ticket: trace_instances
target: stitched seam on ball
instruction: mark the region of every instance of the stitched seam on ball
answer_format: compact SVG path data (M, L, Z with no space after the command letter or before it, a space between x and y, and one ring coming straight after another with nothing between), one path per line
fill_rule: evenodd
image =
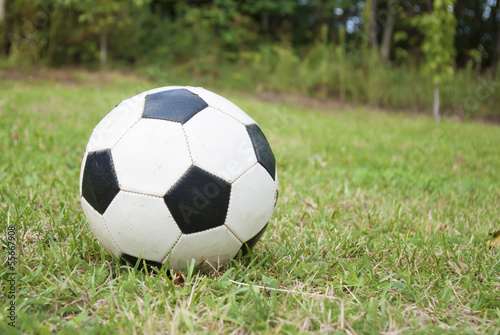
M127 193L129 193L144 196L152 198L163 199L163 196L159 196L148 194L143 193L134 191L132 191L125 189L120 188L120 191Z
M201 95L196 92L194 92L189 88L198 88L205 89L202 87L193 87L187 86L186 88L192 93L196 95L201 99L207 104L207 107L197 113L197 114L201 112L207 108L212 108L234 119L240 123L244 125L246 125L242 122L238 120L234 117L230 115L222 110L221 109L209 104Z
M206 170L206 169L199 166L193 161L192 164L192 166L187 169L182 176L192 167L195 166L211 176L222 180L231 185L235 182L234 181L232 182L226 179L211 172ZM174 183L169 190L176 186L181 180L181 178L178 179L176 183ZM245 170L243 173L243 174L247 172L249 170Z
M192 234L208 232L209 231L216 229L217 229L224 226L225 228L229 230L229 231L237 240L241 242L241 241L224 223L223 225L211 228L198 232L192 233ZM164 263L169 254L174 250L182 236L185 235L192 235L190 234L187 234L181 233L181 234L165 257L164 259L163 257L162 263Z
M241 240L231 229L225 222L224 225L228 230L237 240L243 244L245 242ZM228 211L229 213L229 209L228 207ZM226 214L226 218L227 220L227 216Z
M186 144L187 144L188 150L190 157L191 161L191 165L195 165L194 157L193 156L191 150L191 146L189 141L188 138L186 131L184 127L184 125L182 125L182 129Z
M131 191L121 189L121 192L126 193L134 194L151 198L154 198L163 200L163 197L160 196L150 195L142 193ZM181 233L174 243L171 249L167 251L166 255L162 258L162 263L164 263L165 259L171 251L178 241L182 235L182 231ZM121 251L124 252L124 251L120 249L116 243L111 235L109 230L108 230L107 226L105 226L108 233L116 247ZM175 218L174 220L170 212L168 212L170 218L172 218L172 220L175 224ZM168 206L167 209L168 211ZM104 221L104 216L103 219Z
M257 124L255 120L254 120L247 114L243 111L242 112L246 114L253 122L254 123L251 123L247 124L240 120L239 120L234 116L228 113L220 108L210 105L208 106L230 117L235 120L241 124L245 127L249 126L247 125Z
M235 179L231 184L235 183L237 181L243 177L243 175L244 175L253 168L257 165L261 164L258 161L255 163L246 170L240 174L240 176Z
M209 171L208 171L205 169L198 166L197 167L199 168L210 175L214 177L222 180L226 182L231 186L232 186L233 182L229 182L231 181L225 179L225 178L218 176L215 174Z
M261 226L259 231L265 227L270 221L275 210L275 208L273 204L269 209L267 214L266 212L265 217L264 223L262 227ZM275 189L272 196L271 197L272 203L274 204L274 198L275 200L276 194L276 189Z
M220 108L214 106L208 105L212 108L230 117L235 120L239 123L246 127L247 125L232 115L231 115L225 111Z
M114 149L114 148L129 131L143 118L141 117L128 128L127 128L114 144L111 146L110 150Z
M101 216L103 221L103 224L108 234L109 237L110 235L111 240L117 249L121 252L123 252L114 239L107 225L106 226L106 221L104 217L104 215L111 205L112 205L113 201L111 201L111 202L108 206L104 212ZM114 177L115 175L116 180L118 183L118 188L120 189L119 185L118 176L117 176L114 164L113 158L111 153L111 149L108 150L110 150L110 154L112 169ZM115 196L116 199L116 195L122 190L119 190L119 191Z
M228 214L230 211L232 200L232 198L233 192L231 191L226 212L226 216L224 222L224 226L225 226L234 234L229 228L226 224L228 219ZM245 174L257 164L259 163L257 161L256 163L252 165L249 169L245 170L242 174L231 183L231 189L233 186L233 184ZM238 237L236 238L240 241L241 241Z
M143 117L144 110L145 104L145 99L144 97L142 104L142 111L138 118L130 127L126 129L118 139L113 145L110 149L112 150L121 140Z
M168 250L167 251L164 257L162 257L162 264L166 264L165 263L171 254L175 246L176 246L183 234L181 231L181 233L173 244L171 248Z
M184 89L185 89L192 93L196 95L201 99L206 102L208 106L209 106L205 99L196 92L190 89L194 89L199 88L203 89L203 87L197 87L189 86L185 86Z
M231 202L232 197L230 196L228 207L226 214L226 217L224 222L224 226L233 233L238 240L241 241L232 231L227 224L228 216L230 212ZM265 220L265 224L267 224L269 220L270 220L275 209L275 206L273 206L269 209L269 213L264 217L268 218ZM234 183L244 175L250 170L258 164L261 164L257 162L244 172L235 180L232 182ZM276 189L277 191L276 183L274 183L275 187L274 188L274 195L273 193L271 200L272 198L273 203L275 203L276 195Z
M188 86L188 90L196 95L206 102L208 106L209 107L221 112L222 113L232 118L244 126L248 126L242 121L237 119L237 118L218 107L212 105L207 102L201 95L196 92L193 92L191 89L190 91ZM242 112L246 114L254 123L247 124L250 125L255 123L256 125L257 123L251 117L242 110ZM233 103L238 109L239 107L237 106ZM203 89L205 88L201 87L199 87ZM228 100L231 104L232 102ZM221 97L224 99L226 98ZM212 93L216 94L213 92L212 92Z
M233 193L232 190L229 198L228 205L226 213L226 216L224 222L224 224L225 226L228 218L228 214L230 210L232 201L232 195ZM233 185L233 184L245 174L257 164L259 163L257 162L250 167L250 168L245 171L237 178L231 183L231 189Z
M116 183L117 181L119 191L118 192L122 189L120 189L120 184L116 171L116 167L114 165L113 155L112 154L111 149L107 149L105 150L109 150L110 159L112 168L113 174L116 179ZM109 208L110 203L109 205L108 203L108 207L105 209ZM116 198L116 195L115 196Z
M166 254L162 259L162 263L164 264L169 256L170 256L172 252L177 245L183 234L181 231L181 233L177 239L170 249L171 250L168 250Z
M274 205L270 207L268 211L265 215L264 217L266 218L264 221L264 225L259 229L262 229L270 220L271 219L276 207ZM276 188L274 188L274 190L273 195L269 198L271 199L273 204L275 203L276 195ZM230 230L231 230L227 224L226 225L227 219L227 214L226 217L226 221L224 224ZM228 209L227 213L229 213L229 207L228 205ZM244 242L245 241L241 242L244 243Z
M119 247L117 243L110 232L110 231L106 223L106 221L103 215L101 215L102 220L103 224L104 227L109 237L116 248L120 253L123 253L123 249L122 251L120 247Z

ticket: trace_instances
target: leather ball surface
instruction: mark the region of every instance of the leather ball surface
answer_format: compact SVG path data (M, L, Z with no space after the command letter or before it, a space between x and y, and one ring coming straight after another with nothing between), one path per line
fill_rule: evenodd
M255 245L265 230L275 208L277 196L277 175L275 157L261 129L252 118L228 100L203 88L195 87L162 87L142 93L120 103L95 127L85 150L80 173L80 193L82 207L92 231L103 247L114 256L135 263L139 258L149 264L160 266L165 263L169 269L184 269L194 260L196 266L206 262L215 268L234 258L240 250L244 253Z

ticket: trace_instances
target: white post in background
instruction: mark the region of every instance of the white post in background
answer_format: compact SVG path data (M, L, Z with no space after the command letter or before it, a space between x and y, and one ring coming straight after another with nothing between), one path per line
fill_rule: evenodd
M439 93L439 85L435 84L434 95L433 112L436 122L439 122L440 120L440 115L439 108L440 110Z
M4 20L5 16L5 0L0 0L0 23Z

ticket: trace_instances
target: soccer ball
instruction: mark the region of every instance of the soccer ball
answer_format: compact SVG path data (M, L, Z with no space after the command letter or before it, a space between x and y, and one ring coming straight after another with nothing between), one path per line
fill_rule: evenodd
M255 245L265 230L276 205L277 195L277 175L275 158L266 138L257 123L238 107L223 97L199 87L162 87L142 93L120 103L96 126L86 147L80 173L80 193L82 207L91 229L104 248L115 257L134 263L140 259L151 265L166 266L172 270L185 269L193 260L197 266L208 261L210 266L217 267L234 258L240 251L244 254Z

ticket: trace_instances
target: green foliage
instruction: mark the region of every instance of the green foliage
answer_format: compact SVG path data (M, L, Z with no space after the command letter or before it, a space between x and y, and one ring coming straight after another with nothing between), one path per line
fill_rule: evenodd
M249 2L243 2L243 10L247 11L253 14L261 13L264 11L275 12L273 13L281 12L285 14L291 14L297 6L299 4L295 1L291 0L283 0L279 1L269 0L256 0ZM224 2L232 2L227 0Z
M484 69L485 49L459 47L456 55L454 49L464 38L465 34L455 35L456 28L464 29L470 26L478 31L491 26L491 18L481 26L470 23L464 28L464 15L473 2L457 3L455 14L447 9L454 1L436 0L433 11L423 1L417 14L402 1L392 7L390 1L377 1L379 41L384 30L387 10L393 10L396 21L390 62L382 62L368 48L368 26L361 22L348 30L346 21L358 18L368 19L368 7L359 2L354 5L349 1L326 1L262 0L256 1L242 0L174 1L128 0L79 1L73 0L12 0L7 3L5 23L0 28L0 47L6 54L1 64L30 66L49 65L54 66L83 65L95 68L99 59L99 33L107 36L109 66L132 66L165 77L202 78L207 83L257 92L267 90L336 99L346 102L400 110L426 110L432 105L430 95L436 83L440 83L443 113L467 117L499 117L498 71ZM455 69L455 59L461 62L462 68ZM490 48L486 42L484 48Z
M439 86L442 82L452 80L454 71L455 46L454 42L456 33L457 21L453 13L453 8L455 4L456 0L437 0L433 2L433 8L432 12L423 14L414 18L413 23L424 33L424 38L421 46L421 50L424 55L425 61L422 67L424 73L431 75L434 84Z
M79 13L78 16L78 22L87 25L90 32L97 33L108 32L110 28L116 25L130 2L129 0L103 0L99 1L89 0L61 0L67 8L71 8Z
M222 87L243 89L252 92L269 91L285 93L292 93L320 98L331 98L345 102L365 104L391 109L415 111L427 110L432 104L432 92L434 88L432 78L417 67L408 65L392 68L371 53L347 52L343 46L319 43L306 50L294 51L288 48L279 46L270 47L263 45L258 52L246 52L236 64L217 67L214 75L199 79L205 85L217 85ZM469 67L454 74L453 81L444 82L441 86L441 105L444 116L456 116L464 118L498 117L499 110L494 105L500 103L499 78L489 74L480 75L475 69ZM172 68L159 68L153 75L166 79L174 73L183 77L190 76L190 69Z

